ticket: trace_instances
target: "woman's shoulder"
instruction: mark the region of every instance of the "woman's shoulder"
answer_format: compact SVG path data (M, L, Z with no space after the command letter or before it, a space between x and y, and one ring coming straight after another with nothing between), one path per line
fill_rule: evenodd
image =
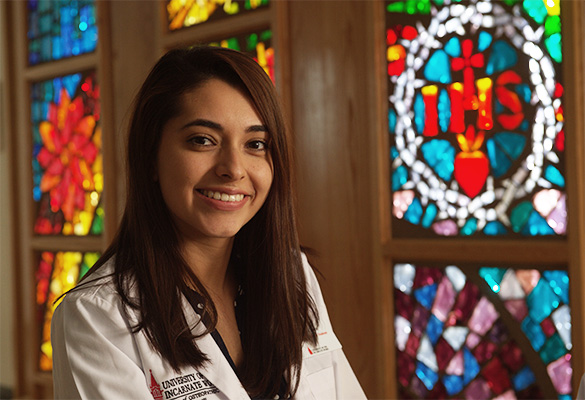
M301 252L301 258L306 281L310 291L320 290L316 275L313 268L310 263L308 258L305 252Z
M110 304L117 303L119 299L114 280L114 267L115 259L113 257L108 260L84 280L77 284L77 286L68 292L64 297L62 301L65 303L73 303L83 301L105 301Z
M132 308L127 307L122 297L118 292L114 276L114 259L112 258L102 265L73 289L65 294L56 308L53 317L52 325L57 331L71 328L73 326L64 323L75 320L77 324L86 321L91 325L98 321L102 321L102 326L119 326L122 330L129 323L135 323L137 318ZM126 293L126 297L133 298L133 293Z

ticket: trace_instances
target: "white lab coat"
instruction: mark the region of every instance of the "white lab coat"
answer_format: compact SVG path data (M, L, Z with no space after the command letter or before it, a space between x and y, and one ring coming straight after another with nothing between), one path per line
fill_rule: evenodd
M153 350L143 331L132 333L130 327L136 323L136 316L130 309L130 320L124 317L121 301L111 280L107 277L102 284L88 287L68 294L57 308L52 319L52 330L54 394L56 399L162 399L166 400L217 399L249 399L249 396L210 333L196 340L197 344L211 361L198 368L187 367L175 372L161 356ZM304 343L300 382L295 399L362 399L366 398L333 332L317 279L303 254L303 263L310 293L319 311L319 344L314 347ZM187 300L183 296L183 309L188 323L196 336L205 329L199 321L199 317L191 308ZM113 270L113 260L109 260L93 277L108 276Z

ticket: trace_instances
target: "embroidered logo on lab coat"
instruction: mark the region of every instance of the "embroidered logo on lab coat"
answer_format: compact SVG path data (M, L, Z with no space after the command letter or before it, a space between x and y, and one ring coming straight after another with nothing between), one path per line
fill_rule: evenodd
M155 400L163 400L163 395L160 386L156 380L155 379L152 373L152 370L150 370L150 379L151 377L150 391L154 399Z
M303 357L306 358L316 355L343 348L333 332L330 330L328 331L322 331L317 333L318 337L318 342L316 346L314 346L308 343L304 343L303 350Z
M155 400L170 400L179 399L192 400L199 399L203 400L205 396L220 393L219 389L208 380L205 376L198 372L174 377L169 379L163 380L158 384L151 371L151 381L150 390Z

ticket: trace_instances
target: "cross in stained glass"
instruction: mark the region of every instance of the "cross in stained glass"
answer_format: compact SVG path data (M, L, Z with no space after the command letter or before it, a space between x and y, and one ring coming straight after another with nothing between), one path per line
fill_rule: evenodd
M452 69L456 71L463 70L464 81L463 92L463 105L465 110L477 110L478 106L477 97L475 93L475 74L473 68L479 68L484 66L484 57L482 53L473 54L473 43L471 39L465 39L462 44L462 57L457 57L452 59L451 62Z

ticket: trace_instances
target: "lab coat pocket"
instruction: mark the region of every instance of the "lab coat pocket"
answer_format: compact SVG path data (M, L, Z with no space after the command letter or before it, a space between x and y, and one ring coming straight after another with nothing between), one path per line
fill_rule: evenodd
M335 378L334 371L333 367L327 367L316 372L312 373L307 376L307 380L314 398L317 400L323 399L328 400L337 398L335 387Z
M303 365L303 371L302 386L304 386L304 394L300 393L295 397L299 399L329 400L337 398L335 379L335 368L331 351L326 351L321 353L312 355L304 358Z

